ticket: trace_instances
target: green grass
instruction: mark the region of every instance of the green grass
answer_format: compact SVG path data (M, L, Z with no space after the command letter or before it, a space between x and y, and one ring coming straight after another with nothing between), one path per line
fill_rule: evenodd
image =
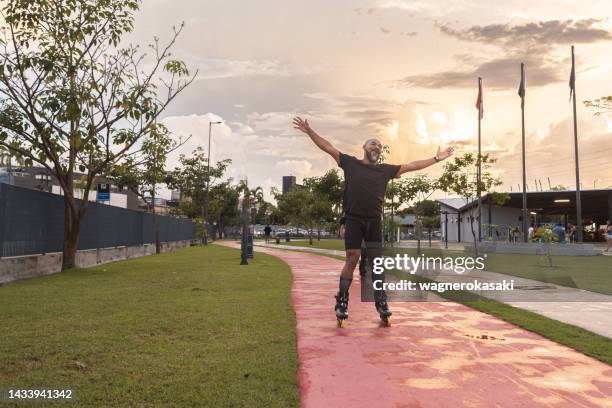
M548 267L548 261L545 256L520 254L504 254L492 253L487 255L485 263L486 269L491 271L514 276L526 278L567 287L572 287L605 294L612 295L612 257L600 256L553 256L553 267ZM426 240L422 244L422 252L428 256L466 256L465 252L428 248ZM312 247L341 250L345 248L342 240L326 240L318 241L314 240ZM416 255L416 248L394 248L392 251ZM283 242L284 245L301 246L311 247L307 241L292 241L288 243Z
M0 388L73 388L79 406L246 406L299 406L299 396L294 313L290 303L291 276L289 267L276 258L258 253L248 266L240 266L238 250L216 246L198 247L80 270L72 270L49 276L13 283L0 287L0 320L3 326L0 347Z

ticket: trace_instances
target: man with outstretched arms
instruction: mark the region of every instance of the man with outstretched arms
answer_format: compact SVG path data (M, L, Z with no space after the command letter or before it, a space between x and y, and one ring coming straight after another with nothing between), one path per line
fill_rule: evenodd
M339 326L343 326L348 314L348 295L355 268L360 257L362 239L366 244L368 251L368 260L371 264L376 257L381 256L382 209L384 197L388 181L394 178L398 178L404 173L424 169L453 155L454 148L450 147L443 150L439 148L435 156L401 165L394 165L378 163L382 148L381 142L375 138L367 139L363 145L363 155L361 159L341 153L329 141L322 137L310 127L307 120L297 117L293 121L294 128L308 135L320 149L332 156L344 173L346 189L345 194L345 232L344 236L346 255L346 261L341 273L335 309ZM374 290L374 299L376 308L382 320L388 325L391 314L388 307L384 290ZM373 274L372 281L384 281L384 274Z

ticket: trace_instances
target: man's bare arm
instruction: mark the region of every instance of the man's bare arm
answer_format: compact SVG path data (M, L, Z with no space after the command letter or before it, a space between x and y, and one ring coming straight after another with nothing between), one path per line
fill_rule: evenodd
M428 159L412 161L412 162L406 164L402 164L396 175L398 177L407 172L416 171L423 169L442 161L451 156L454 152L454 147L450 147L443 150L441 150L439 146L436 156Z
M309 125L307 120L304 120L299 117L295 117L293 121L294 128L299 130L308 135L311 139L319 148L332 156L339 166L340 163L340 152L327 140L316 133Z

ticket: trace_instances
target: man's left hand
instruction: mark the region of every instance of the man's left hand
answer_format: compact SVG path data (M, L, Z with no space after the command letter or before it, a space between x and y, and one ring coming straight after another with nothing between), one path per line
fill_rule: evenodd
M440 161L444 160L454 154L454 146L451 146L443 150L442 150L440 146L439 146L436 154L436 158Z

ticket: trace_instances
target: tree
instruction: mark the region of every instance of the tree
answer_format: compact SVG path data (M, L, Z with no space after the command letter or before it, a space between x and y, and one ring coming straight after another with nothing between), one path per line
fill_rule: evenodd
M421 218L423 227L427 228L429 230L440 227L440 204L436 201L426 199L418 203L415 207L415 213L419 214Z
M139 0L66 1L58 0L11 0L2 5L3 24L0 36L0 148L24 160L27 165L37 163L55 175L64 193L64 234L62 270L75 266L81 224L86 212L90 191L98 175L107 173L124 158L141 149L141 142L151 131L158 117L178 94L194 80L182 61L171 59L170 50L184 26L174 30L174 37L163 47L157 38L150 46L153 55L148 56L135 46L118 47L122 36L133 29L133 13L139 8ZM74 195L75 170L85 173L82 201Z
M319 177L305 178L303 183L305 187L312 189L317 194L326 199L332 206L332 211L338 218L341 216L343 208L344 194L345 187L343 178L339 174L337 170L333 169L328 171L322 176Z
M272 187L270 191L272 195L277 203L277 206L272 208L272 213L271 218L273 223L276 224L285 225L289 223L288 214L280 208L278 204L282 198L283 194L276 187Z
M292 223L299 226L303 226L308 230L309 242L312 246L312 231L317 228L321 228L326 221L333 220L334 216L331 203L325 198L311 189L304 186L304 187L295 189L283 195L277 196L278 206L279 212Z
M478 199L478 192L484 194L491 193L491 199L494 204L503 205L506 201L510 199L509 195L504 193L493 193L491 189L502 184L501 180L492 176L488 170L495 160L486 155L480 155L480 160L482 171L479 184L476 175L478 162L478 158L469 152L463 155L455 157L453 161L445 164L443 173L438 180L439 186L443 191L454 193L465 199L467 204L472 204L469 206L468 215L472 234L474 242L474 254L478 257L479 249L478 245L479 241L474 228L474 223L477 219L478 208L473 202Z
M263 190L259 185L253 189L249 189L243 186L242 189L244 192L248 194L249 202L248 209L250 222L253 224L260 224L265 223L269 221L269 215L272 210L272 205L264 200Z
M339 223L344 207L345 184L343 179L335 169L331 169L321 177L304 178L304 187L309 188L316 194L321 197L330 204L330 213L332 214L324 225L333 234L339 233Z
M423 222L422 218L425 214L420 211L426 207L419 206L419 204L427 199L433 192L439 188L438 181L429 179L425 174L416 174L415 176L410 178L401 180L398 184L400 203L407 204L415 200L417 200L413 206L415 217L415 234L417 238L417 253L421 253L421 239Z
M167 127L162 124L157 124L151 127L150 135L143 141L140 155L129 156L111 171L111 176L119 187L126 187L147 203L153 215L155 227L155 235L156 253L161 253L160 231L159 220L155 211L155 202L159 185L165 182L167 175L165 165L168 154L180 146L182 142L173 140Z
M218 184L211 188L210 192L209 211L209 216L211 220L215 220L219 234L219 238L223 239L225 226L231 223L238 223L240 214L238 210L239 202L239 193L238 188L231 185L231 179L229 180Z
M181 154L179 158L179 166L168 172L165 182L170 189L180 191L183 198L178 206L187 216L194 219L201 217L208 179L210 178L210 188L212 189L216 184L220 183L227 169L232 162L230 158L218 162L213 166L210 167L210 175L207 168L208 158L202 147L198 147L188 156Z

